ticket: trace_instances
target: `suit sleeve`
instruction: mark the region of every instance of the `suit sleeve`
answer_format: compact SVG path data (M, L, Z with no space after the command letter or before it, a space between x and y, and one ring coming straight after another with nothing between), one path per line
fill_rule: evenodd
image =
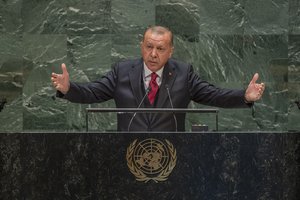
M113 69L104 76L101 78L99 80L87 83L80 83L70 82L70 89L65 95L58 91L56 96L62 98L63 98L75 103L88 103L86 104L94 103L98 103L106 101L111 99L114 97L114 93L117 81L117 65L113 67Z
M190 67L188 74L188 80L190 97L192 101L206 105L225 108L237 108L250 107L254 104L252 103L246 103L244 99L245 90L229 89L225 89L219 88L201 79L198 75L194 73L193 68L192 66L188 66Z

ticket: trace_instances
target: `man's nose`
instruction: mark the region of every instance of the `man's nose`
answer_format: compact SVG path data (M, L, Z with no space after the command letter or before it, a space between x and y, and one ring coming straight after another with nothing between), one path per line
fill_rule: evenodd
M151 52L151 56L153 57L157 57L157 51L154 47Z

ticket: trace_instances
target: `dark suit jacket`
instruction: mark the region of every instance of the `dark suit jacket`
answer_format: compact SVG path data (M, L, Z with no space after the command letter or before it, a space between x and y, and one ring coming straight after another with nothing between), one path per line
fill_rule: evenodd
M221 89L214 86L203 80L196 74L195 74L191 65L180 62L173 59L169 59L164 68L162 81L154 107L159 108L171 108L170 100L168 97L166 85L169 89L174 108L187 108L191 100L203 104L212 106L228 108L249 107L244 100L244 90ZM112 70L100 79L96 81L84 84L80 84L72 82L70 84L70 89L66 95L58 94L58 96L67 99L72 102L81 103L98 103L106 101L110 99L114 99L117 108L137 108L145 94L143 79L143 59L137 59L135 60L129 60L116 63ZM165 114L157 113L147 114L137 113L130 126L130 131L175 131L175 121L172 114ZM118 131L127 131L129 122L133 114L118 114ZM185 131L185 114L176 114L176 118L178 123L178 131ZM141 107L152 107L146 97Z

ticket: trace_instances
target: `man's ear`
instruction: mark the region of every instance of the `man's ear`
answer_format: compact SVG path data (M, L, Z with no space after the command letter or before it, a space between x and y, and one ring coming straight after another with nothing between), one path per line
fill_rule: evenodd
M144 41L140 41L140 48L142 48L143 42Z
M174 46L171 47L171 51L169 57L170 58L171 58L174 51Z

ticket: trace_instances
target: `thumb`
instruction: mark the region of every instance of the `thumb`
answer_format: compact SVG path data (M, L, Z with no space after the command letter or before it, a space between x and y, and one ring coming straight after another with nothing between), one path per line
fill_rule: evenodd
M250 83L251 84L255 84L259 77L259 74L257 73L255 73Z
M65 64L63 63L62 62L61 67L63 74L68 74L68 72Z

